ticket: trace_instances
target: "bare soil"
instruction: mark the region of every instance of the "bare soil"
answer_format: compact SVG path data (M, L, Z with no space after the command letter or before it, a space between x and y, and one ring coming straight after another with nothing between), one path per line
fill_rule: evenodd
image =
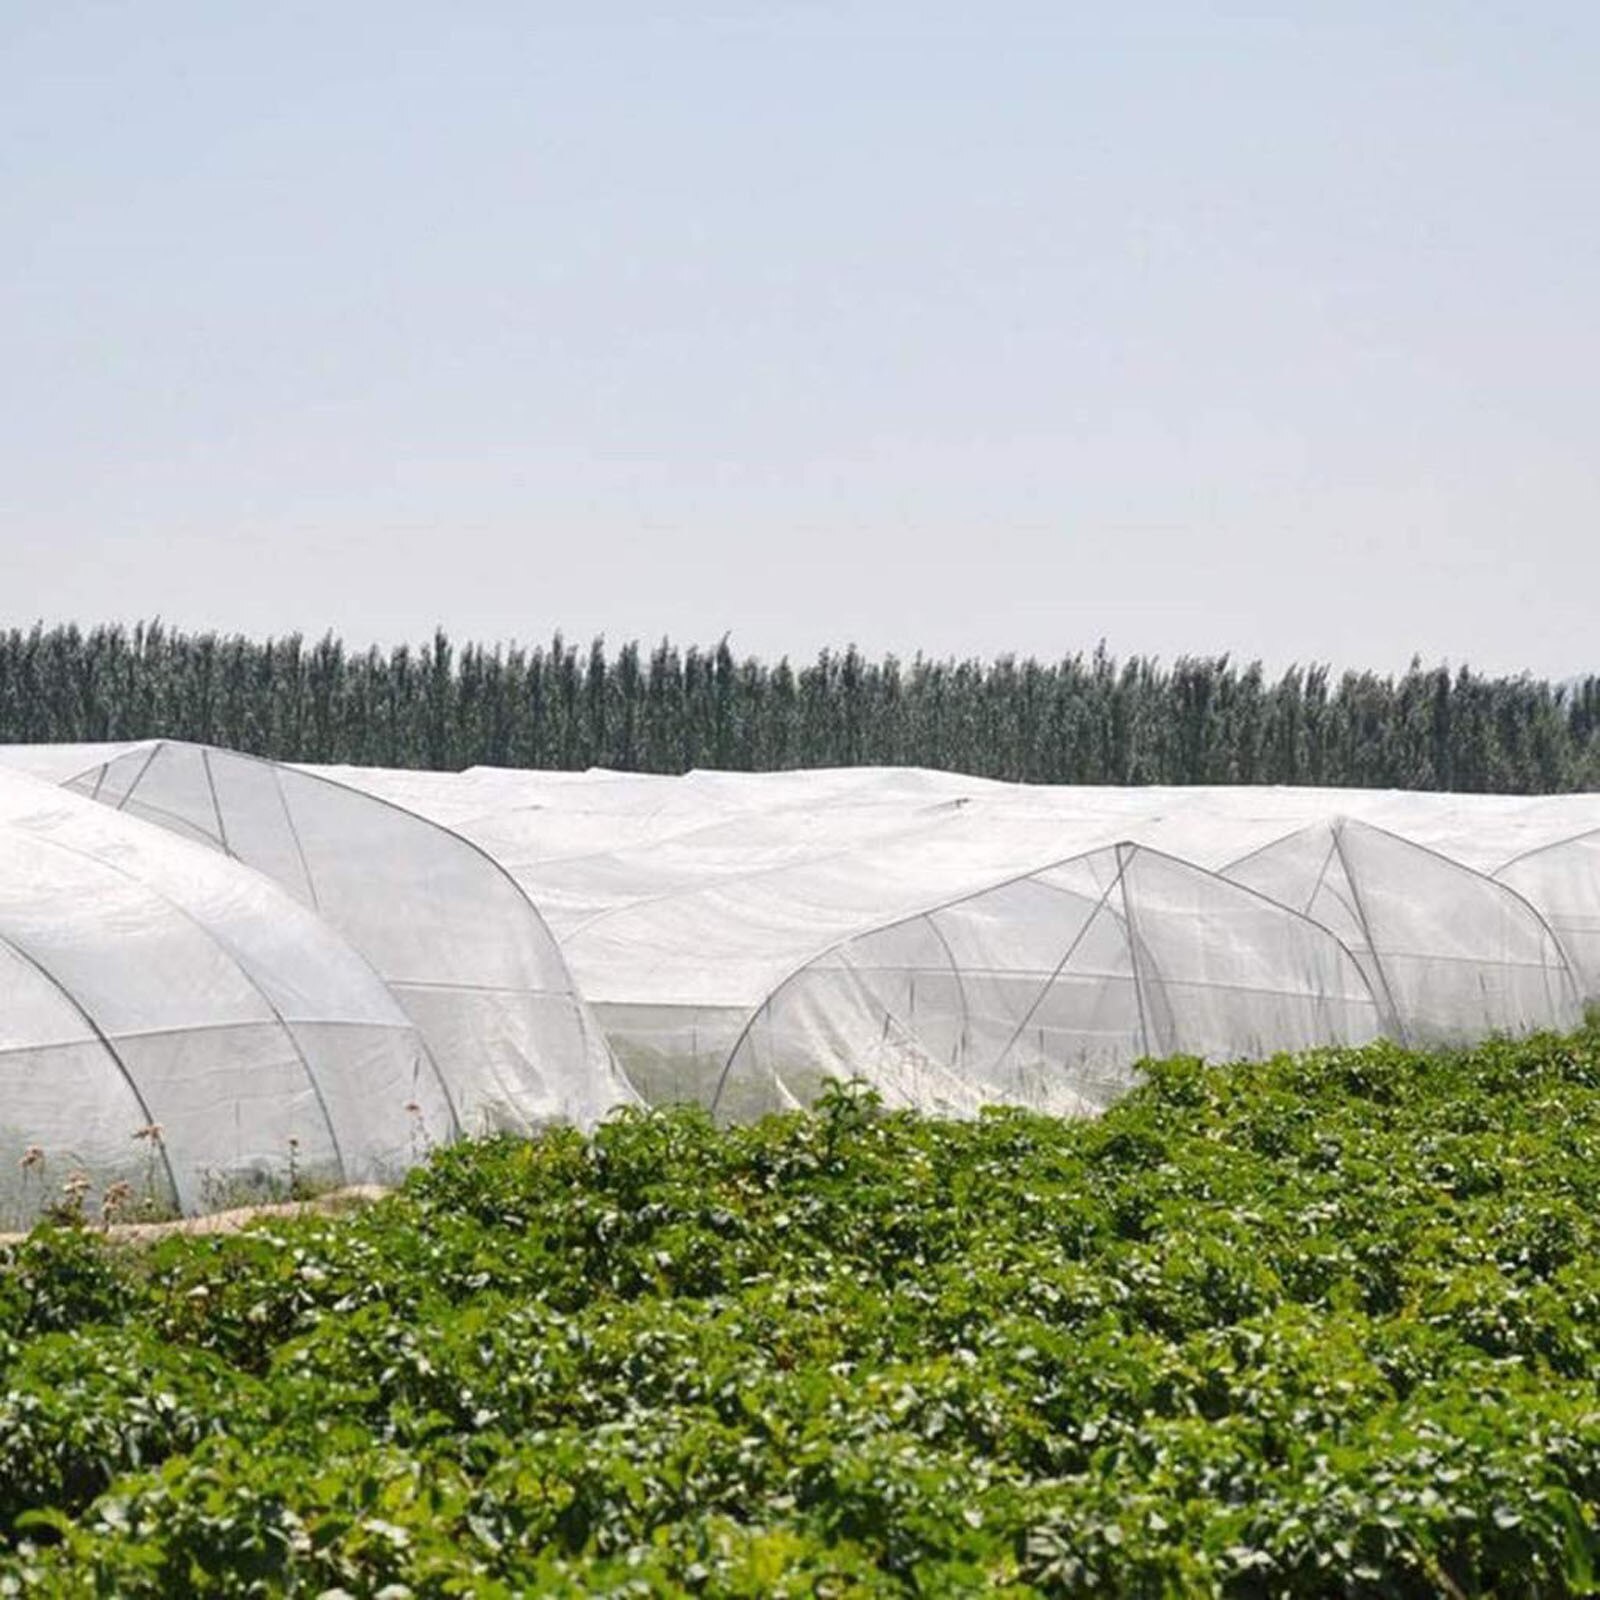
M137 1244L148 1243L173 1235L209 1235L235 1232L258 1218L299 1216L311 1214L339 1214L371 1203L389 1192L384 1186L366 1184L349 1186L305 1200L250 1206L161 1222L111 1224L109 1228L86 1222L86 1227L115 1241ZM0 1233L0 1246L21 1242L27 1235L22 1233Z

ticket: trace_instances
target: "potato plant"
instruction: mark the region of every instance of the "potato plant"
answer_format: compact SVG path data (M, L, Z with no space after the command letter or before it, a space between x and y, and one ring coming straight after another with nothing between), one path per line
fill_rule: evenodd
M1144 1087L1099 1121L1070 1123L1007 1110L956 1123L887 1112L857 1086L838 1085L813 1112L720 1131L697 1111L619 1115L589 1140L569 1131L444 1149L397 1194L351 1217L264 1220L244 1233L120 1248L81 1228L42 1228L5 1258L0 1283L0 1594L513 1596L518 1595L1562 1595L1594 1592L1600 1544L1600 1029L1431 1056L1385 1046L1244 1065L1152 1064Z

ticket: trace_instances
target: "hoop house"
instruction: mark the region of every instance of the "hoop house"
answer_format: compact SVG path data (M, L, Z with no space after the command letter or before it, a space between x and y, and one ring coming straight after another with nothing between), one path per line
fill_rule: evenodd
M283 1185L291 1175L335 1182L387 1180L457 1125L447 1091L421 1036L368 965L326 925L257 873L30 779L0 774L0 1156L0 1214L25 1220L70 1171L82 1171L98 1187L123 1179L161 1206L190 1211Z
M1579 995L1569 963L1552 930L1528 901L1504 885L1375 826L1339 816L1287 836L1226 868L1226 875L1330 928L1355 955L1381 1004L1384 1032L1412 1044L1464 1043L1494 1032L1522 1034L1543 1027L1574 1027L1582 1017Z
M169 740L90 753L63 786L76 793L239 860L271 878L321 918L366 958L428 1042L465 1130L526 1129L559 1120L591 1125L615 1105L636 1099L573 985L561 952L527 896L490 856L444 826L322 776L237 753ZM63 752L47 758L59 772L76 764Z
M712 1103L719 1114L735 1119L811 1100L827 1077L862 1073L894 1102L966 1111L988 1100L1056 1112L1099 1111L1131 1086L1133 1063L1141 1057L1191 1053L1222 1059L1370 1039L1378 1032L1378 1007L1357 962L1329 932L1290 910L1195 867L1137 845L1122 843L976 893L846 941L802 968L760 1007L732 1052Z
M1571 1025L1579 991L1536 892L1523 898L1484 874L1520 849L1577 831L1574 819L1600 818L1600 800L1249 788L1140 789L1032 787L919 771L863 769L763 774L691 773L683 777L472 770L458 775L363 771L339 776L447 821L499 859L544 910L583 989L634 1080L652 1101L691 1097L743 1115L813 1094L820 1062L877 1075L894 1098L958 1109L998 1096L1091 1109L1128 1080L1128 1067L1148 1046L1238 1053L1237 1040L1329 1044L1377 1028L1420 1041ZM982 992L992 953L943 951L923 920L927 909L989 895L998 941L1028 939L1027 891L1053 863L1098 859L1118 845L1141 848L1126 885L1136 902L1159 857L1171 876L1223 874L1344 944L1363 981L1352 1010L1346 962L1335 962L1320 1007L1305 1007L1298 1023L1252 1032L1246 1009L1206 1032L1193 999L1165 1031L1153 995L1142 1032L1129 1024L1133 957L1100 960L1100 1009L1082 1031L1106 1039L1104 1077L1092 1051L1043 1034L1060 1070L1041 1079L943 1040L937 985ZM1191 915L1218 993L1228 993L1227 965L1254 947L1224 916ZM1113 923L1101 919L1073 960L1088 963ZM1135 955L1154 935L1122 938ZM1017 972L1049 971L1031 954Z
M828 1075L866 1074L893 1102L963 1112L997 1099L1071 1112L1096 1110L1128 1086L1139 1058L1182 1050L1223 1057L1389 1036L1424 1043L1570 1026L1600 984L1600 796L1476 796L1269 788L1046 788L901 769L655 775L474 770L458 774L288 767L163 741L91 751L0 750L113 809L258 867L359 950L417 1023L466 1126L596 1115L627 1092L585 1020L591 1014L627 1075L651 1103L695 1099L732 1118L808 1101Z

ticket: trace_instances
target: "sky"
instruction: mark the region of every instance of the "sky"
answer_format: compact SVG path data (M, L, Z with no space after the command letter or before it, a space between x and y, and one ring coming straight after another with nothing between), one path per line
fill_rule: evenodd
M1208 654L1399 671L1412 659L1558 677L1600 671L1600 7L1587 0L1316 5L777 0L717 4L471 0L443 3L7 0L0 8L0 626L161 618L179 627L399 644L444 627L460 641L719 639L768 658L854 642L870 655L1127 654Z

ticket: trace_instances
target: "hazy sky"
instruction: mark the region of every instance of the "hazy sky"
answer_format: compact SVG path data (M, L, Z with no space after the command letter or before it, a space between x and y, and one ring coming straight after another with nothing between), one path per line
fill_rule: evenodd
M1398 669L1412 656L1563 676L1600 666L1600 4L1255 4L751 0L747 4L483 3L0 2L0 624L161 616L184 627L342 634L356 644L419 638L440 622L461 639L671 635L774 656L854 641L873 654L1113 651L1214 652Z

